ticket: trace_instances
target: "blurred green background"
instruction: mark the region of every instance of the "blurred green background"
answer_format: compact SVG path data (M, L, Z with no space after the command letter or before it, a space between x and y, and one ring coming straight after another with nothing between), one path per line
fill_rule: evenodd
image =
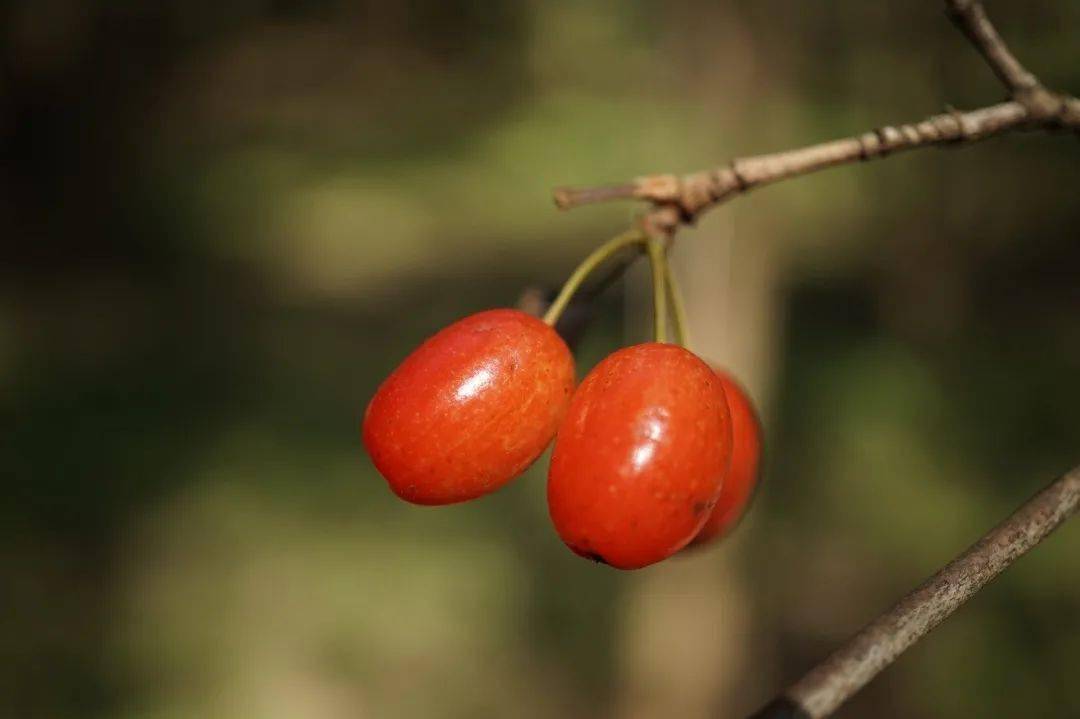
M232 2L17 0L1 3L5 73L0 81L0 236L0 410L4 418L0 523L0 717L737 717L754 709L1080 457L1080 211L1076 138L1018 134L965 149L928 150L827 172L756 192L714 212L675 249L690 277L694 328L751 387L767 425L766 481L751 514L728 542L633 574L587 563L566 552L547 521L542 462L506 489L474 503L437 509L410 507L391 496L359 446L358 418L378 383L412 347L441 326L478 309L513 304L526 285L556 286L588 249L627 226L636 208L621 205L555 212L549 188L708 167L735 155L778 150L1001 98L995 79L934 2L675 1L239 0ZM1080 649L1080 528L1068 526L992 585L849 704L840 717L1080 716L1074 681ZM1080 91L1080 2L1040 0L988 7L1019 55L1052 87ZM604 296L578 352L579 375L637 331L635 281ZM723 246L715 265L693 254Z

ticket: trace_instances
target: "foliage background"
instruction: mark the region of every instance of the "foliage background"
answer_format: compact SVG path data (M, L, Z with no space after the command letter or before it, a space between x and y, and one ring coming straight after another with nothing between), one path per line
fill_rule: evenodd
M796 146L958 106L996 102L1002 91L935 2L488 1L172 0L10 0L0 5L5 69L0 86L0 174L0 408L8 428L0 445L0 715L14 717L233 717L736 716L753 709L1078 458L1080 389L1080 211L1075 138L1019 135L963 150L924 151L763 189L715 213L682 243L705 242L726 222L735 246L769 248L771 309L751 331L775 338L754 386L768 429L767 479L751 518L722 546L636 573L618 573L571 557L548 527L541 464L512 486L479 502L431 511L393 500L358 445L358 417L379 381L411 347L444 323L481 308L512 303L525 284L557 284L577 258L632 217L626 205L555 213L548 188L705 167L732 156ZM882 675L841 716L930 717L1075 715L1080 698L1068 685L1080 651L1080 533L1068 526ZM1050 86L1080 90L1080 3L1040 1L989 6L1007 39ZM580 373L625 339L621 293L609 293L579 353ZM650 611L671 597L693 611ZM708 326L711 308L697 305L694 323Z

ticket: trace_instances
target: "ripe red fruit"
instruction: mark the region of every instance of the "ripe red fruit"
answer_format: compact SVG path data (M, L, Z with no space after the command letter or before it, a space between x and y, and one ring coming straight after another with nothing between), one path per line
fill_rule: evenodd
M432 505L465 501L496 490L525 470L549 444L569 403L574 384L574 362L568 347L553 329L535 317L516 310L498 309L473 314L439 331L408 356L381 385L368 406L363 420L362 439L375 465L397 495L412 503Z
M680 346L648 342L616 351L596 366L582 382L559 429L549 473L548 497L550 516L560 537L577 554L624 569L644 567L674 554L693 539L712 510L730 460L732 439L729 412L719 378L702 360Z
M761 427L752 403L746 393L736 381L725 372L717 370L717 374L723 386L731 416L733 444L731 464L716 504L704 526L692 542L695 546L726 535L735 526L745 511L757 483L762 439Z

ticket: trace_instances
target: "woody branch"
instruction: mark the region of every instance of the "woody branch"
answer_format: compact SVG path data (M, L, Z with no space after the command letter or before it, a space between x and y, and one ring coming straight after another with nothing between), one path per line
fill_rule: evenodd
M685 175L667 174L646 175L620 184L576 188L564 187L554 190L555 203L562 209L620 199L638 199L652 204L653 210L646 219L647 230L672 232L681 224L691 223L707 210L755 188L840 165L882 158L897 152L933 146L969 144L990 137L1021 130L1066 131L1080 134L1080 98L1049 90L1015 58L989 20L981 4L972 0L946 0L947 14L969 38L1009 92L1010 100L968 111L949 110L917 122L886 126L845 138L769 154L736 158L715 168Z

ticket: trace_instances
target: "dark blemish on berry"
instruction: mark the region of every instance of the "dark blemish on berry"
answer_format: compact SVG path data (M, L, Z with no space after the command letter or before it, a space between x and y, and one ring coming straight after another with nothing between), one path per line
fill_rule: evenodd
M599 564L610 565L602 555L592 549L591 544L588 538L583 538L580 545L569 545L570 549L576 554L584 558L589 559Z
M699 501L694 503L692 509L695 516L699 515L705 511L709 508L709 503Z

